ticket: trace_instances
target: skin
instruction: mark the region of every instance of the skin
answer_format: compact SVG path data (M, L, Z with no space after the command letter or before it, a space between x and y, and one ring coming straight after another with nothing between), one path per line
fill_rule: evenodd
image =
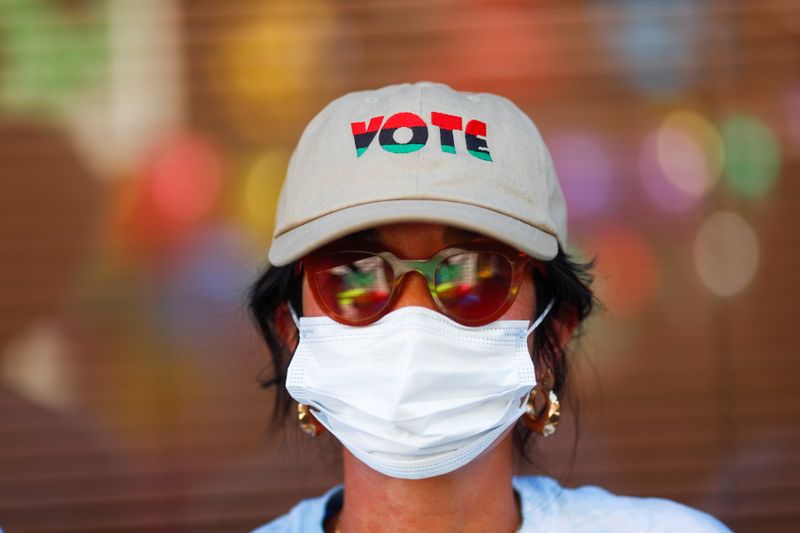
M488 450L464 467L445 475L419 480L398 479L384 475L363 464L343 447L345 500L341 512L325 524L326 531L333 532L336 522L343 533L373 533L402 531L507 533L516 531L522 521L519 506L511 484L513 456L511 429ZM437 224L402 223L376 227L378 239L400 257L417 259L429 257L442 248L464 241L466 235L458 230ZM411 272L405 279L394 307L419 306L436 310L423 277ZM526 275L513 304L499 320L530 320L535 300L535 289L532 276ZM303 289L303 311L305 316L323 316L325 312L318 306L304 278ZM568 341L575 324L562 324L559 329L564 342Z

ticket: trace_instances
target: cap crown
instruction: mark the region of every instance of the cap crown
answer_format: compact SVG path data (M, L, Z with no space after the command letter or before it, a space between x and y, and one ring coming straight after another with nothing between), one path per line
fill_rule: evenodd
M481 207L513 218L555 237L563 249L566 245L566 208L549 153L534 123L511 100L491 94L458 92L443 84L422 82L388 86L380 89L347 94L330 103L307 126L292 156L278 203L274 238L319 218L354 206L392 200L437 200Z

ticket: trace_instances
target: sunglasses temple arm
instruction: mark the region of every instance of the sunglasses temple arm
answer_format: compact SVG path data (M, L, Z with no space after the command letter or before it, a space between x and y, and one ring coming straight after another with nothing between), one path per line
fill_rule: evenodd
M548 304L544 310L529 328L526 333L526 337L528 336L540 325L551 310L555 302L555 298L551 298Z

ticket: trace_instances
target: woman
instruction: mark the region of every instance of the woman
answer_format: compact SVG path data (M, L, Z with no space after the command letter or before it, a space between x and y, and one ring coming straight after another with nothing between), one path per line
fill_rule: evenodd
M548 151L532 121L509 100L493 95L460 93L444 85L425 82L348 94L331 103L307 126L292 157L280 197L268 268L251 288L249 307L272 353L276 377L267 384L279 386L277 411L286 415L291 408L289 394L297 403L299 424L311 436L327 429L343 444L344 483L319 498L302 502L287 514L257 532L542 531L728 531L722 524L706 514L666 500L615 496L599 488L564 489L548 477L512 477L513 447L522 448L531 436L552 434L559 419L558 397L567 376L566 344L593 307L587 265L575 263L566 254L566 207Z

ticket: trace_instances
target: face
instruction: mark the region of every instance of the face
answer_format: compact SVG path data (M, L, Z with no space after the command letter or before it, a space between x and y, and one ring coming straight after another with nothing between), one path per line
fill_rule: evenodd
M384 248L403 259L426 259L446 247L464 243L481 235L438 224L414 223L399 223L375 227L374 237L378 248ZM406 306L418 306L438 311L433 301L424 277L416 272L410 272L404 277L397 296L390 311ZM531 261L527 263L520 287L512 304L497 320L531 320L534 316L535 290L532 273L536 261ZM303 278L303 312L305 316L325 316L325 313L315 299L306 276ZM504 457L511 457L511 436L512 426L487 450L481 455L484 456L492 450ZM369 470L346 451L345 456L345 466L351 470L357 469L364 472ZM528 337L528 349L532 351L533 335Z
M375 227L375 238L378 246L384 246L402 259L426 259L443 248L465 242L480 235L439 224L415 223L400 223ZM424 278L414 271L405 276L397 298L391 310L407 306L418 306L436 310ZM535 293L533 278L530 274L532 263L528 263L523 280L516 297L512 304L498 320L530 320L533 316ZM324 312L316 301L310 288L306 277L303 279L303 312L305 316L325 316Z

